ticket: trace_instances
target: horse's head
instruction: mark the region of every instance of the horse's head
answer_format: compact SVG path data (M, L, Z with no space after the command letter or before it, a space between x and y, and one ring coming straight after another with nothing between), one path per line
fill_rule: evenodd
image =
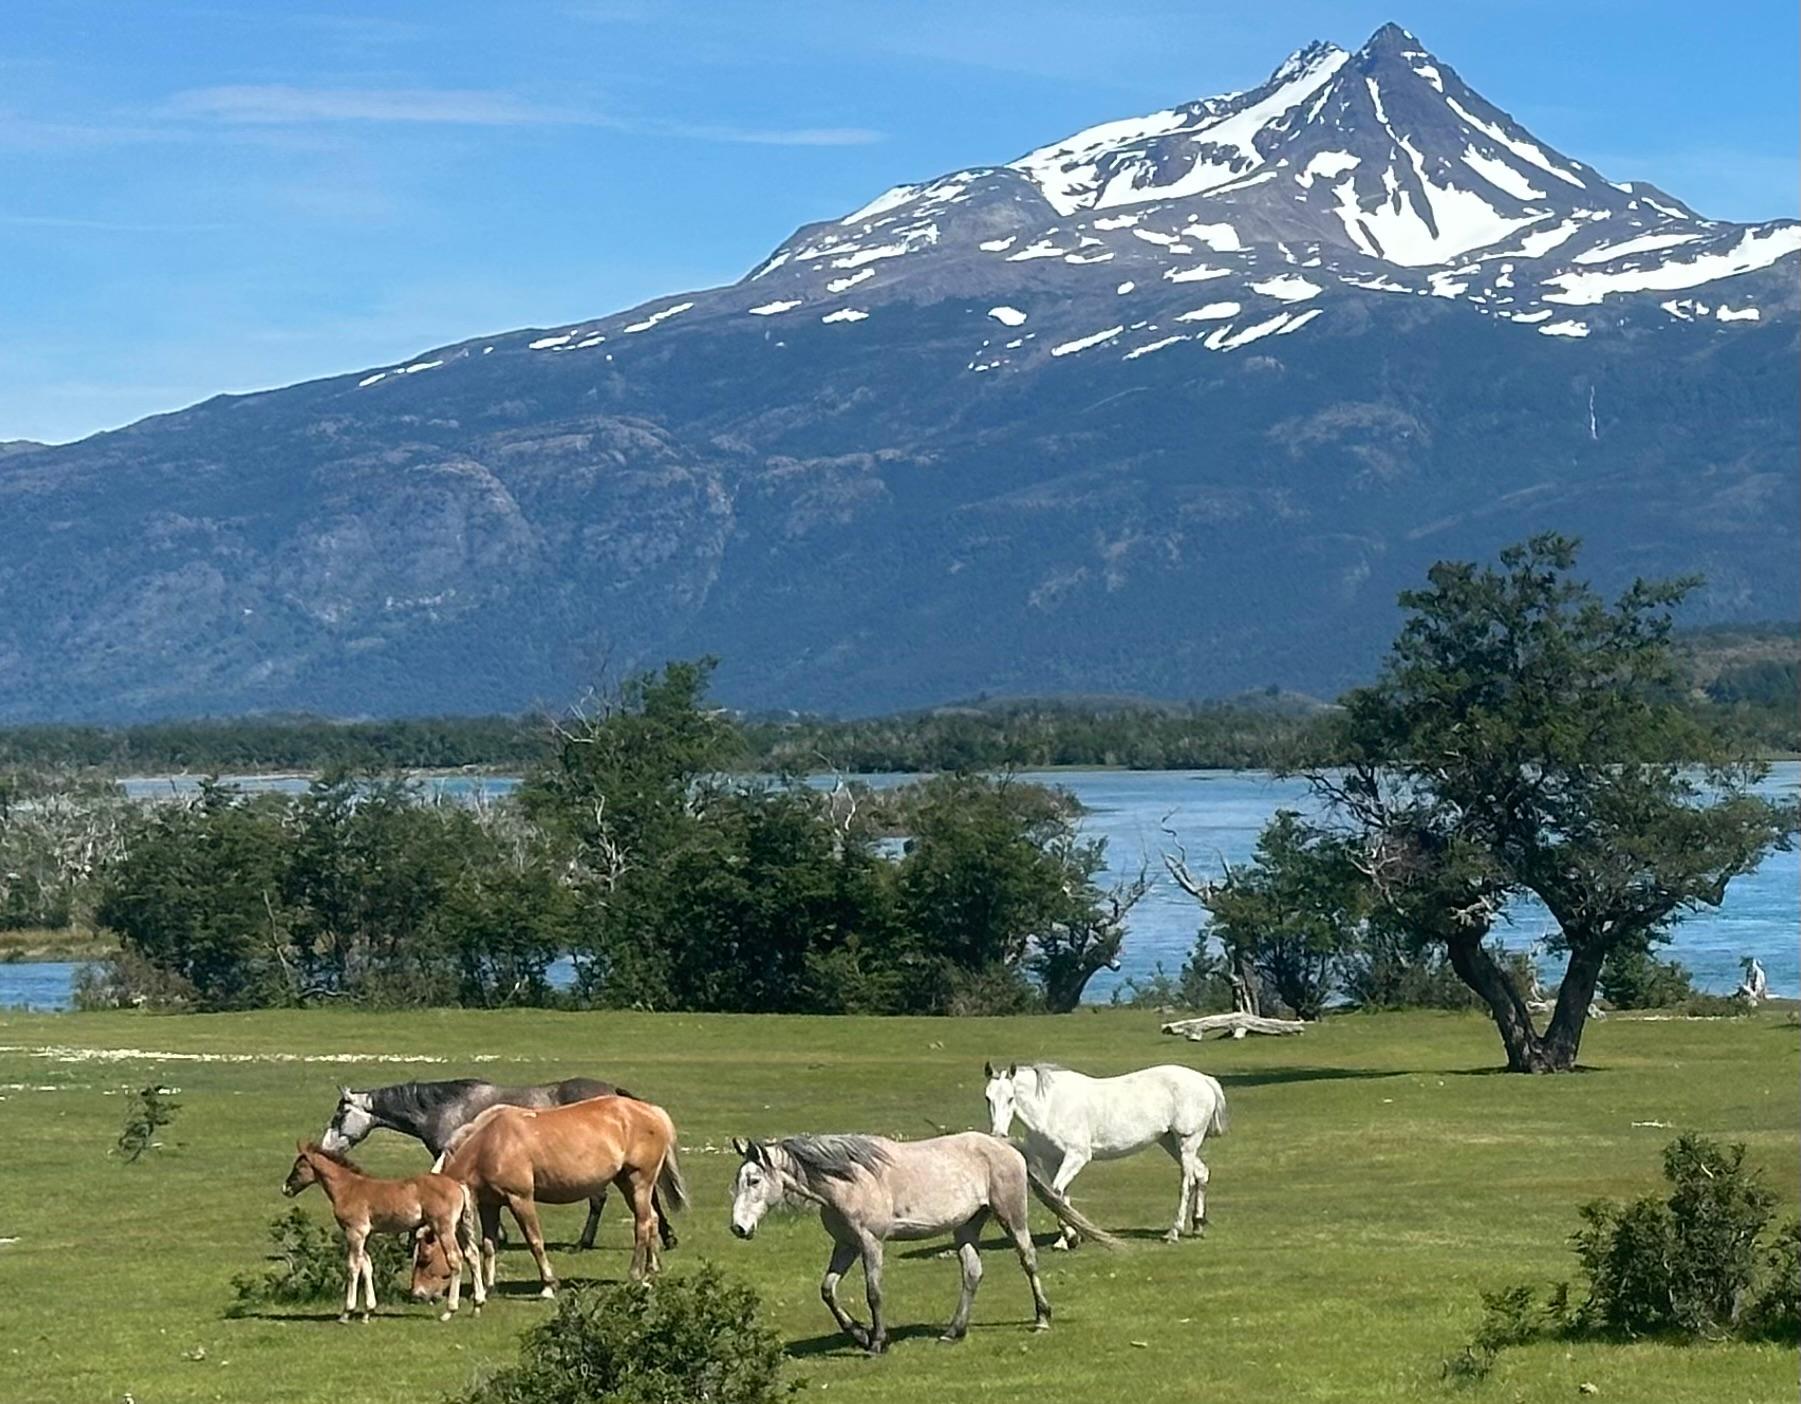
M997 1137L1007 1137L1017 1106L1015 1079L1018 1071L1016 1064L1009 1066L1003 1073L990 1062L985 1064L985 1096L990 1110L991 1134Z
M416 1301L431 1301L443 1296L448 1290L452 1275L445 1247L428 1223L420 1227L414 1237L412 1261L411 1296Z
M372 1110L372 1098L368 1092L355 1091L341 1086L338 1105L321 1138L321 1146L328 1154L341 1155L362 1141L378 1125Z
M784 1178L776 1163L776 1153L768 1143L734 1138L733 1147L743 1158L735 1179L731 1217L731 1232L741 1239L750 1239L765 1213L783 1200L785 1193Z
M318 1172L312 1157L312 1148L304 1143L297 1143L297 1154L282 1188L283 1194L289 1197L297 1195L318 1180Z

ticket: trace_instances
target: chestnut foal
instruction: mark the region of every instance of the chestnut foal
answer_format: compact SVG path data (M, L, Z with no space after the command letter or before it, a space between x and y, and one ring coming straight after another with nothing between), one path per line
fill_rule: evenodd
M328 1200L347 1243L347 1283L345 1309L339 1320L346 1323L356 1307L359 1281L364 1291L363 1322L368 1322L375 1304L371 1262L365 1243L372 1233L410 1234L423 1226L431 1229L437 1241L444 1244L450 1271L448 1307L439 1318L446 1321L457 1311L463 1265L466 1260L474 1270L475 1311L479 1312L487 1297L480 1271L480 1249L473 1198L465 1185L445 1175L429 1172L402 1179L384 1179L367 1175L344 1158L324 1152L317 1143L297 1143L298 1153L282 1190L290 1198L317 1182Z

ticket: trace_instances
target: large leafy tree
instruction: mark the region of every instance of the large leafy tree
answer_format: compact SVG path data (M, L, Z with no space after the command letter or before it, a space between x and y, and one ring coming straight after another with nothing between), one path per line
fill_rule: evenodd
M1316 773L1313 783L1355 838L1360 865L1381 902L1425 936L1444 945L1455 970L1491 1009L1514 1071L1559 1071L1573 1068L1600 971L1610 952L1647 950L1698 907L1719 905L1732 879L1749 871L1795 832L1795 810L1754 792L1766 769L1682 706L1682 683L1670 645L1671 613L1696 581L1637 582L1611 604L1575 575L1577 544L1547 534L1501 552L1499 567L1443 562L1431 569L1426 588L1401 595L1408 616L1377 682L1347 696L1343 729L1352 762L1344 771ZM1482 941L1508 899L1525 891L1538 897L1556 920L1551 949L1568 957L1561 988L1544 1030Z

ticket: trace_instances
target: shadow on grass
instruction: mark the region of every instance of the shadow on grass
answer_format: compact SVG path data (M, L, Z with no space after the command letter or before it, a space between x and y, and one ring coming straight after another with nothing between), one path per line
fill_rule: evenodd
M363 1324L360 1313L354 1313L348 1323L340 1321L339 1308L308 1309L290 1306L251 1310L226 1311L226 1320L250 1320L299 1324L342 1326L349 1327ZM441 1307L435 1304L417 1304L416 1309L378 1308L369 1324L373 1327L393 1322L413 1322L437 1324ZM463 1309L466 1314L468 1306L466 1301Z
M1225 1088L1280 1085L1318 1081L1376 1079L1420 1075L1417 1071L1402 1069L1382 1069L1306 1066L1270 1068L1244 1072L1224 1072L1214 1075Z
M867 1357L867 1352L843 1333L835 1330L827 1334L789 1342L784 1349L788 1357L797 1359L827 1356ZM888 1348L891 1352L898 1343L924 1338L935 1339L944 1332L944 1324L937 1325L919 1323L889 1328Z

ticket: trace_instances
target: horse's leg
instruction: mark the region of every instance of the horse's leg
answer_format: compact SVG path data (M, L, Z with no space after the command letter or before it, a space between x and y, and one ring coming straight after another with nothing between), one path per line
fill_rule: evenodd
M432 1224L434 1233L443 1248L450 1277L447 1310L440 1315L440 1321L449 1321L460 1307L460 1291L464 1266L464 1258L461 1248L460 1216L453 1213L435 1217Z
M1210 1180L1210 1172L1200 1156L1201 1141L1197 1138L1188 1156L1193 1180L1192 1232L1204 1236L1208 1222L1205 1207L1205 1190Z
M1088 1164L1091 1157L1087 1150L1078 1148L1067 1148L1064 1152L1062 1161L1051 1181L1050 1188L1059 1197L1067 1198L1068 1187L1079 1172ZM1054 1248L1065 1250L1075 1248L1080 1236L1072 1226L1065 1224L1061 1226L1060 1238L1053 1244Z
M457 1232L465 1260L470 1264L474 1302L473 1310L478 1316L486 1302L484 1274L484 1256L481 1236L471 1191L465 1188L463 1192L464 1203L457 1216Z
M961 1292L955 1314L941 1339L948 1342L961 1340L965 1336L973 1302L983 1274L983 1269L978 1249L980 1232L990 1213L985 1206L957 1229L954 1235L961 1267Z
M492 1290L496 1280L497 1258L497 1244L501 1224L499 1203L482 1200L478 1206L481 1268L485 1273L487 1289Z
M346 1295L343 1313L339 1317L340 1322L348 1322L356 1307L361 1277L361 1260L368 1229L346 1226Z
M869 1337L863 1327L844 1310L837 1297L837 1286L843 1275L857 1259L858 1252L856 1245L836 1240L827 1270L821 1281L820 1291L821 1297L839 1328L860 1347L867 1348Z
M373 1269L372 1258L367 1249L366 1240L361 1255L361 1275L364 1291L364 1309L361 1317L364 1323L370 1322L372 1311L376 1308L376 1302L373 1284Z
M589 1250L594 1248L603 1210L607 1199L607 1191L604 1187L589 1200L588 1214L577 1245L579 1250Z
M1050 1327L1052 1313L1039 1276L1035 1247L1029 1231L1026 1190L1022 1184L1011 1197L1015 1201L1004 1207L997 1203L990 1206L1002 1227L1012 1239L1023 1270L1027 1276L1034 1303L1035 1316L1034 1329L1043 1330Z
M1167 1242L1179 1242L1182 1232L1188 1225L1192 1209L1195 1186L1192 1168L1191 1138L1185 1138L1173 1131L1166 1131L1159 1139L1159 1143L1177 1163L1181 1175L1178 1202L1173 1225L1164 1237Z
M866 1236L861 1246L867 1301L871 1316L868 1349L871 1354L880 1354L885 1350L887 1337L882 1311L883 1292L882 1287L884 1253L882 1240Z
M556 1279L545 1250L543 1237L534 1201L525 1195L509 1194L505 1196L507 1205L525 1237L539 1271L542 1285L540 1295L545 1298L555 1298Z
M653 1207L657 1215L658 1232L664 1251L672 1250L678 1245L678 1239L670 1218L663 1205L660 1193L653 1191Z
M634 1217L634 1245L630 1275L631 1280L640 1281L658 1268L657 1257L656 1212L654 1208L654 1178L645 1174L639 1174L629 1183Z

